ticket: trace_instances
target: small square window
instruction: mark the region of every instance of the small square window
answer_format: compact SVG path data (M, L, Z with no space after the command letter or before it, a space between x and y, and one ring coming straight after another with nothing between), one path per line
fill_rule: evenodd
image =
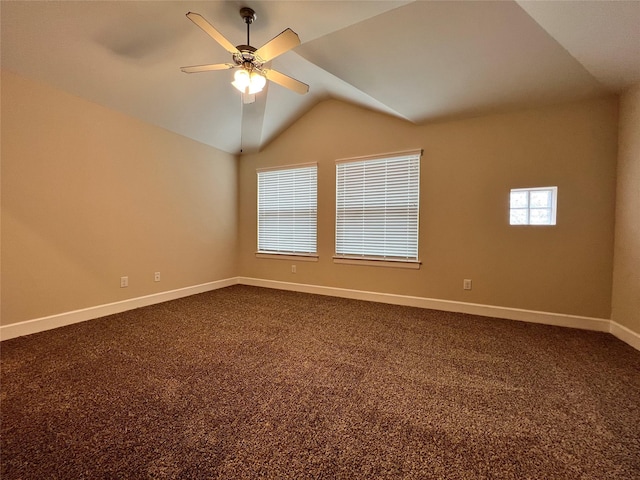
M513 189L510 192L510 225L556 225L557 187L539 187L541 188Z

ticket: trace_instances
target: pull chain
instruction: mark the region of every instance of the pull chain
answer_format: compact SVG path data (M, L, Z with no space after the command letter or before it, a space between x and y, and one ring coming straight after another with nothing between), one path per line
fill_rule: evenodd
M244 106L244 102L243 95L245 94L241 94L240 97L241 108L240 125L240 152L242 155L243 151L243 126Z

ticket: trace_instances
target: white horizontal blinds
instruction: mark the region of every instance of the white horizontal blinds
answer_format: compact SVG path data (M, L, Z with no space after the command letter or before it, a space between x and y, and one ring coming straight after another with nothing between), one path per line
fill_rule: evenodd
M258 171L258 251L268 253L316 253L317 207L317 165L300 167L274 170Z
M416 151L379 158L338 161L336 165L336 256L390 259L418 260L418 235L420 151Z

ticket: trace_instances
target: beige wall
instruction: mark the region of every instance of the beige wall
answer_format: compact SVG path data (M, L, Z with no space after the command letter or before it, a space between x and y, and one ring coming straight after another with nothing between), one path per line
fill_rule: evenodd
M2 325L241 275L258 278L607 318L611 312L615 183L617 146L617 103L614 97L534 110L418 126L332 100L319 104L260 153L243 156L238 163L233 156L37 83L2 72ZM421 198L420 271L334 264L335 159L423 147ZM319 263L256 259L256 167L313 162L319 163ZM557 227L510 227L508 223L508 194L510 187L559 186ZM636 192L638 147L629 131L638 126L638 89L623 100L621 144L634 172L625 185L631 193ZM640 327L625 311L637 311L623 288L614 288L614 314L616 321L638 331ZM618 265L628 265L622 253L638 252L636 234L632 248L616 250L616 279L625 275ZM626 205L628 216L639 207L632 200L618 203L618 229ZM462 291L462 278L473 278L473 291ZM130 288L119 289L119 276L129 275ZM162 271L162 282L153 282L154 271ZM630 232L638 222L628 222ZM294 262L298 273L290 273Z
M234 276L237 226L237 161L233 156L46 86L2 72L2 205L2 325L198 284ZM130 287L119 288L119 277L128 274ZM154 271L161 271L162 282L153 282Z
M240 276L502 306L610 319L617 140L617 100L613 97L560 106L418 126L331 100L319 104L260 153L241 157L239 169L239 235L240 239L239 270ZM334 264L335 159L404 150L424 148L421 173L420 237L419 256L423 263L420 270ZM320 257L318 263L255 258L256 240L256 168L318 161L318 250ZM510 188L558 185L558 214L556 227L511 227L508 223L508 197ZM462 291L463 278L473 279L473 291ZM290 273L295 262L297 274Z
M640 84L621 95L616 209L616 216L612 306L612 320L640 334Z

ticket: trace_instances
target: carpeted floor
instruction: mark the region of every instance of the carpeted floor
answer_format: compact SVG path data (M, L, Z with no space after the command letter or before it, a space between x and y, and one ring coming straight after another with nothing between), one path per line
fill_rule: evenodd
M640 353L608 334L244 286L236 286L4 342L1 346L1 479L212 478L342 479L376 478L499 479L640 479Z

